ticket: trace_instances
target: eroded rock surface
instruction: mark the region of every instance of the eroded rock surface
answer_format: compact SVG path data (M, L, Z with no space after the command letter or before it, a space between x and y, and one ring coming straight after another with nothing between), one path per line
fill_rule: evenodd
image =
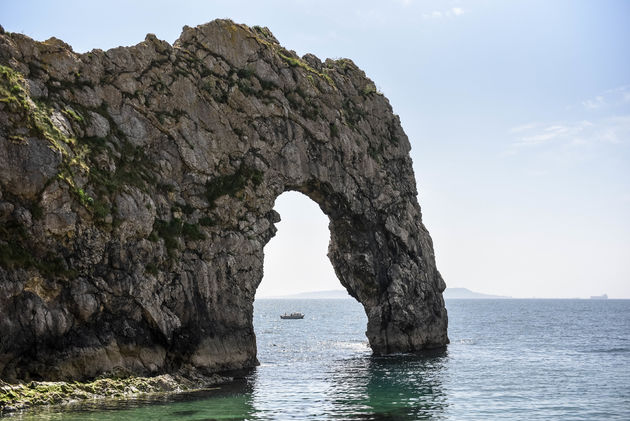
M150 35L136 46L78 54L59 39L37 42L21 34L0 33L0 379L83 379L121 367L139 375L170 372L187 365L215 371L256 365L256 344L252 323L254 294L263 274L263 248L275 232L274 223L280 219L273 209L275 198L286 190L300 191L313 199L330 219L331 241L328 253L341 283L362 303L368 316L367 337L375 353L407 352L446 345L447 318L442 295L445 285L435 265L431 238L422 223L407 138L389 104L360 69L347 59L321 61L310 54L301 58L283 48L266 28L251 28L221 19L195 28L186 27L173 46Z

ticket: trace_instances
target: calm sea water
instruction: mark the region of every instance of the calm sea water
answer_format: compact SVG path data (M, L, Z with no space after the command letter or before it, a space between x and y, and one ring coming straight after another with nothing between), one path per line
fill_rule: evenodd
M536 420L630 420L630 300L448 300L451 342L446 351L420 356L372 357L364 334L366 319L361 306L352 300L258 300L255 305L255 324L261 365L245 378L215 391L127 402L92 403L63 410L52 408L34 413L15 414L9 418L24 420L271 420L308 419L321 420L477 420L500 419ZM280 320L279 314L299 310L307 315L304 320Z

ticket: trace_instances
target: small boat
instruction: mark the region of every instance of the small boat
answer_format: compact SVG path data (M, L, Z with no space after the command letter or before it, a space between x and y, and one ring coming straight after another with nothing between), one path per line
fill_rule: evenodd
M302 319L304 318L304 314L302 313L296 312L288 314L286 313L280 316L281 319Z

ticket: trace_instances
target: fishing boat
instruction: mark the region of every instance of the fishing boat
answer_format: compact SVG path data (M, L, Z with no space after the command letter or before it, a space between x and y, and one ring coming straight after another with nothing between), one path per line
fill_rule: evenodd
M304 317L304 313L294 312L289 314L286 313L280 316L281 319L303 319Z

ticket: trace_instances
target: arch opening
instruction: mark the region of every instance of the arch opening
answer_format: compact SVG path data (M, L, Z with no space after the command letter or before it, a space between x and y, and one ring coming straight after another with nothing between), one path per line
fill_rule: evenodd
M356 298L351 296L338 278L328 254L331 239L330 232L331 221L318 204L305 193L289 189L277 197L273 208L280 216L280 221L275 224L276 234L264 247L263 277L257 289L254 302L253 321L258 360L263 364L263 369L257 371L258 381L267 382L272 381L265 368L268 364L287 363L304 370L311 370L310 365L304 365L304 360L326 361L321 352L331 352L338 356L353 356L370 352L365 332L368 319L364 307ZM291 312L299 312L305 315L303 320L281 320L280 315ZM279 360L278 354L285 355Z
M280 214L281 219L276 225L277 233L266 245L264 251L264 265L263 278L256 291L256 299L273 298L291 296L305 296L310 293L335 291L337 295L346 292L336 275L327 254L330 241L329 219L314 201L304 194L296 191L287 191L278 196L273 209Z
M321 223L319 231L325 235L321 245L320 257L329 286L338 289L337 280L348 294L361 304L367 319L365 334L374 353L378 355L412 351L443 346L448 340L445 334L446 318L442 296L443 282L433 263L432 246L396 224L401 221L422 232L424 228L419 219L414 221L414 215L420 216L419 208L412 202L400 201L389 206L389 210L385 212L367 197L350 198L344 188L313 176L303 177L314 170L302 162L297 173L278 193L276 197L282 205L285 199L279 197L300 197L315 210L315 219L327 216L329 231ZM268 275L279 277L274 282L293 284L293 289L312 290L319 282L296 286L290 275L282 271L283 263L273 262L274 255L271 259L274 267L271 271L265 256L268 252L268 245L263 256L263 268L257 288ZM313 259L307 256L302 261L292 258L290 264L297 264L299 268L295 278L301 278L304 271L304 262ZM327 259L323 258L328 231L331 235L327 248ZM281 286L277 291L286 293L286 286ZM293 238L294 245L300 242L300 238ZM270 295L268 291L258 296ZM273 288L266 286L261 291Z

